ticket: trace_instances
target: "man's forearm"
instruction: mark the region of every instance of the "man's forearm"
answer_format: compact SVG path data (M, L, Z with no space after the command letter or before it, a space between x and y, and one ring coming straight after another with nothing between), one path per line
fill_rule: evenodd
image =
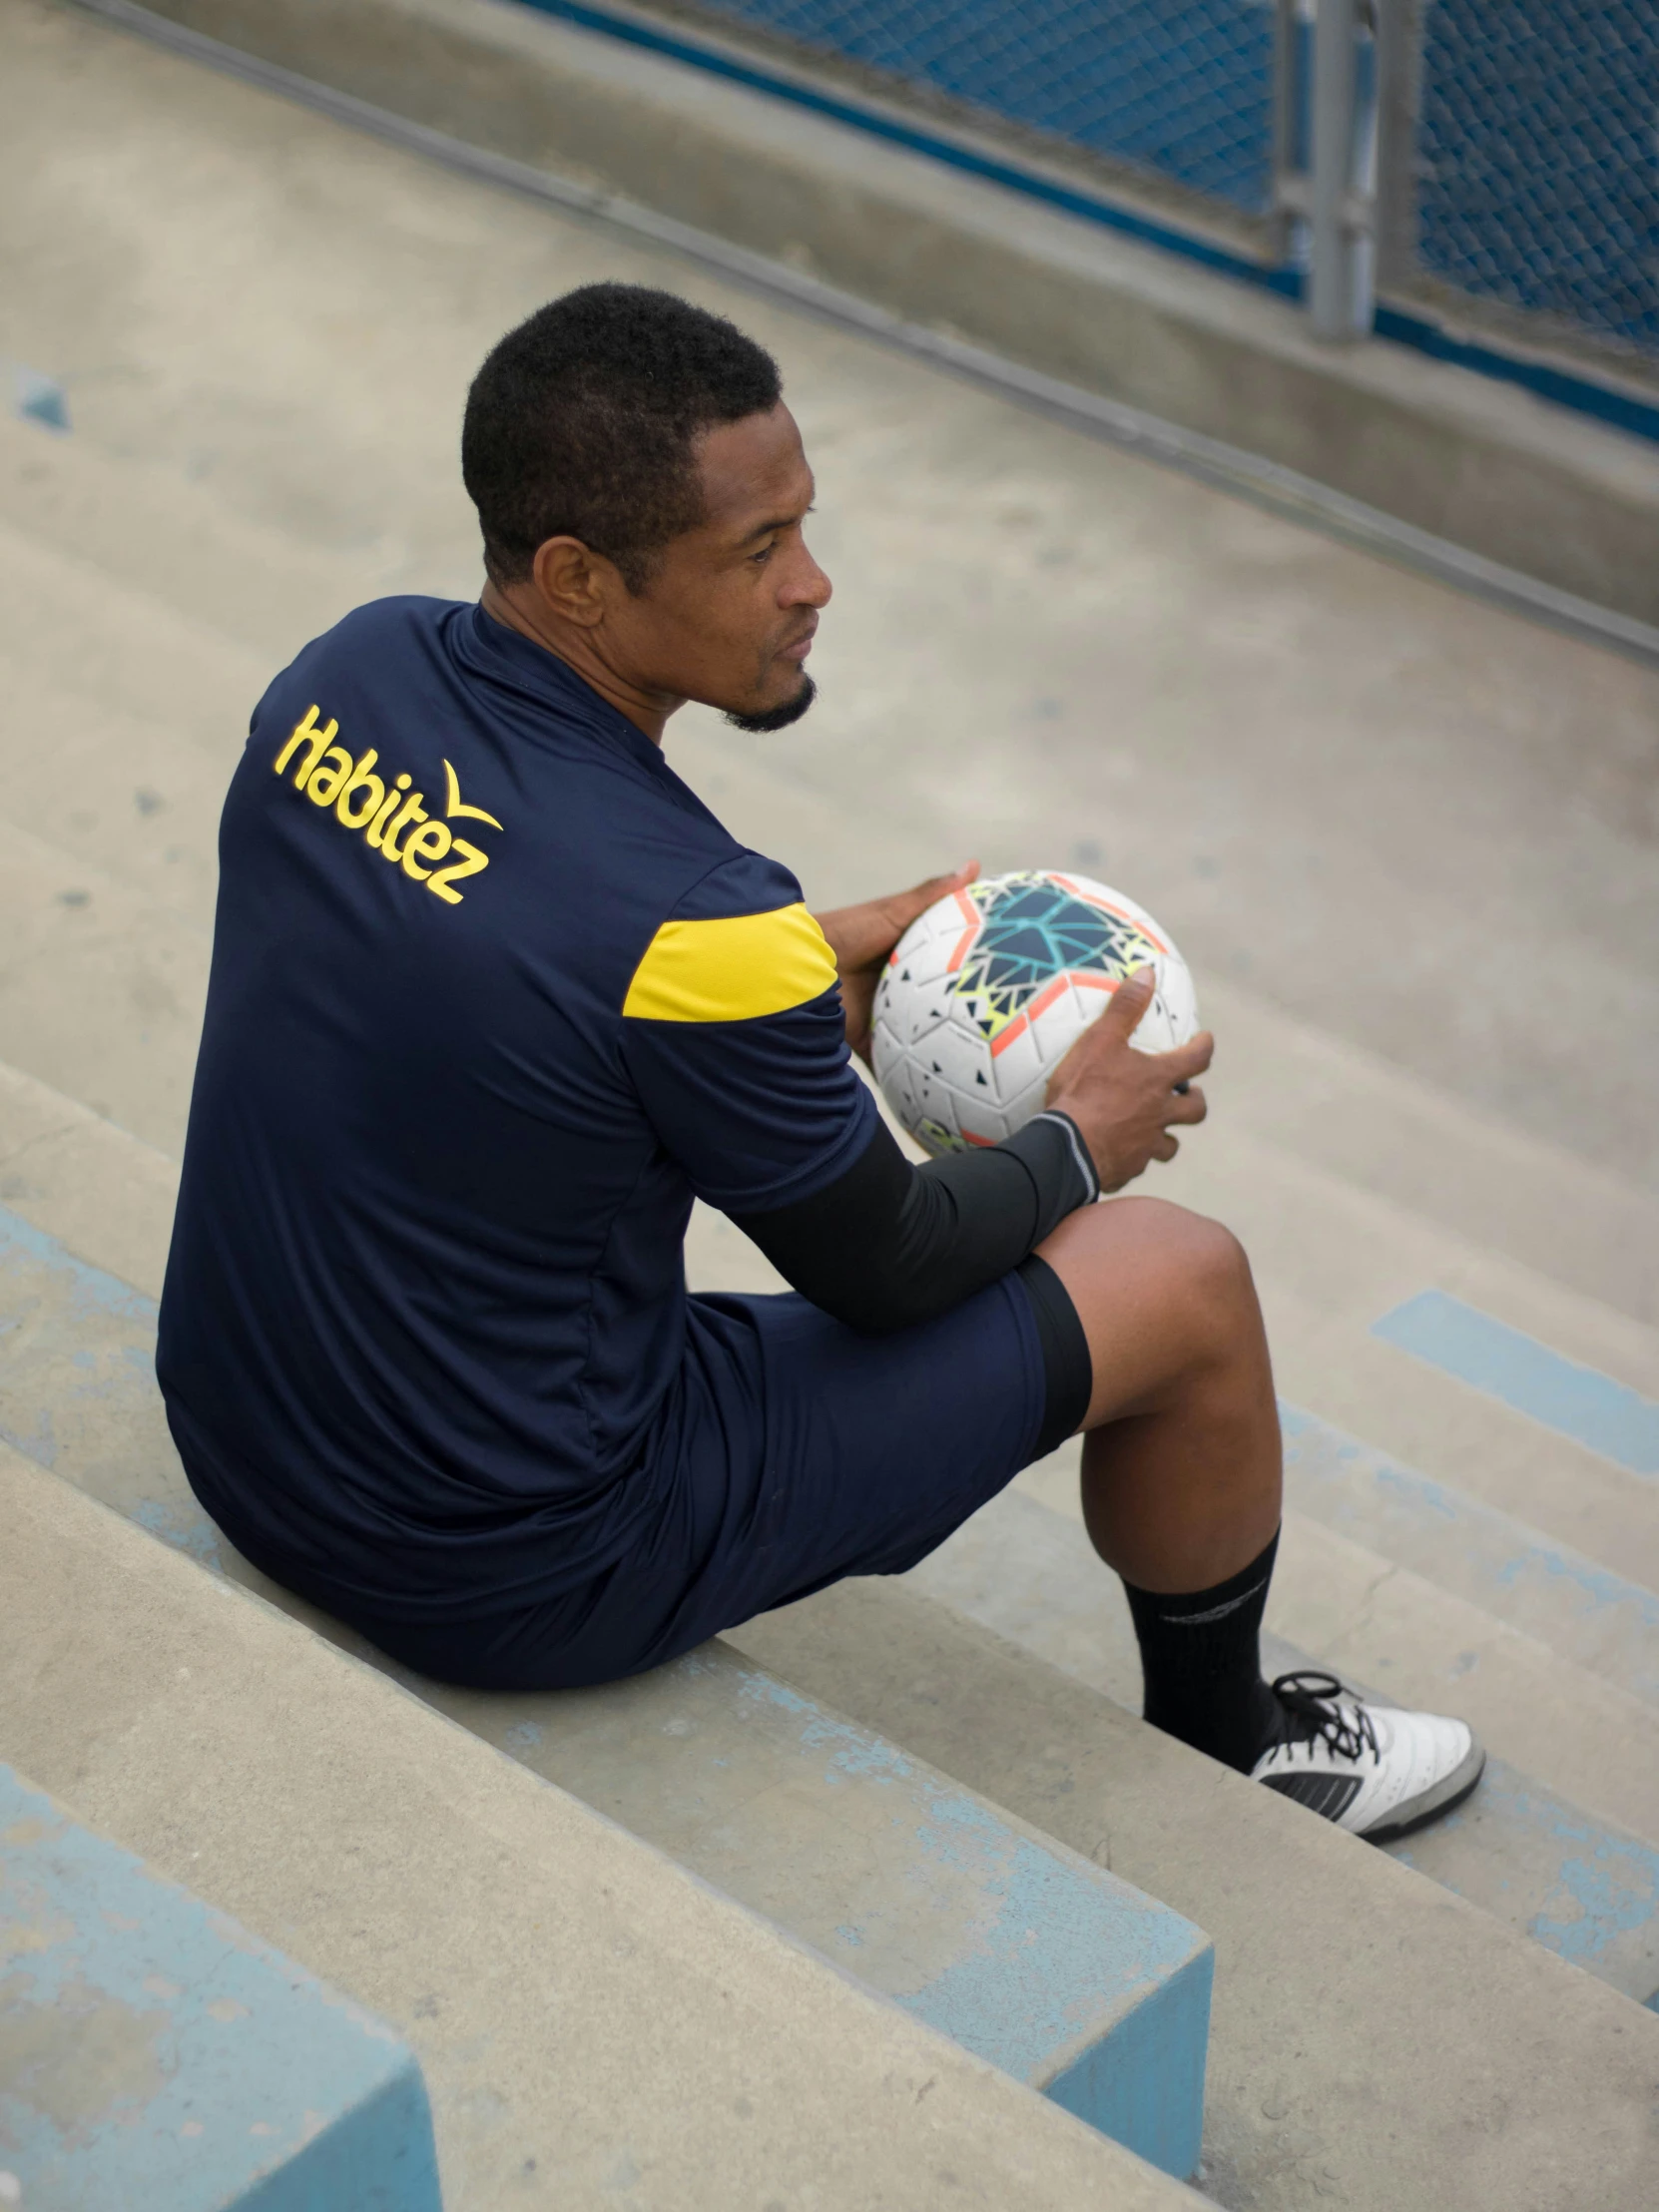
M878 1124L858 1161L827 1189L791 1207L734 1218L795 1289L836 1318L861 1331L884 1331L912 1325L949 1309L1019 1265L1066 1215L1097 1197L1099 1187L1087 1151L1068 1117L1048 1112L1002 1145L956 1154L915 1167L905 1159L885 1127Z

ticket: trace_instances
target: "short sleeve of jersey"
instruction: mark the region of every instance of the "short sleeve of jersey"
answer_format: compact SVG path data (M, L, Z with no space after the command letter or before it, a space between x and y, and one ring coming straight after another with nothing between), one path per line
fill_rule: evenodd
M763 1212L810 1197L841 1174L868 1144L875 1104L851 1067L833 958L793 877L776 863L746 853L703 876L656 931L631 978L622 1010L622 1050L629 1075L665 1150L679 1162L699 1197L728 1213Z

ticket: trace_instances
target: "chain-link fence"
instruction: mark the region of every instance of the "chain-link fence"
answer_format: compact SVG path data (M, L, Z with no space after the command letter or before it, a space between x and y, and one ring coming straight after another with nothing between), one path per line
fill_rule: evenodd
M1371 327L1373 294L1478 333L1503 331L1651 380L1659 371L1659 0L643 0L647 12L693 22L928 118L979 132L1163 196L1241 242L1258 275L1293 291L1305 267L1316 328L1343 336Z
M1617 346L1659 355L1659 0L1436 0L1423 11L1417 119L1414 272L1425 293L1455 294L1539 318L1539 334L1566 337L1581 331Z
M853 68L866 87L925 102L932 113L972 126L1009 127L1062 155L1078 153L1132 169L1248 218L1272 213L1275 92L1275 0L667 0L663 11L760 33L798 55Z

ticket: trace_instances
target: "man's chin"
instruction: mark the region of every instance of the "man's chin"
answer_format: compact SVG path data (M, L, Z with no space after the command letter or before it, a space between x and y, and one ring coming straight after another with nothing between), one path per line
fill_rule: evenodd
M729 725L745 733L762 734L780 731L794 724L807 714L818 695L815 680L803 671L799 689L786 701L773 709L753 714L729 711L723 717Z

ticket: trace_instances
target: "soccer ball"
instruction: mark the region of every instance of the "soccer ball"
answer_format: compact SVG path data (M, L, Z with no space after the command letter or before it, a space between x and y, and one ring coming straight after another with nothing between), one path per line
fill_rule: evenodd
M977 881L938 900L901 936L877 987L873 1010L872 1066L886 1100L903 1125L930 1154L991 1145L1010 1136L1043 1109L1046 1086L1058 1061L1131 971L1150 963L1157 973L1157 990L1131 1041L1144 1051L1166 1051L1191 1038L1199 1024L1191 973L1166 931L1122 893L1085 877L1052 871L1025 871Z

